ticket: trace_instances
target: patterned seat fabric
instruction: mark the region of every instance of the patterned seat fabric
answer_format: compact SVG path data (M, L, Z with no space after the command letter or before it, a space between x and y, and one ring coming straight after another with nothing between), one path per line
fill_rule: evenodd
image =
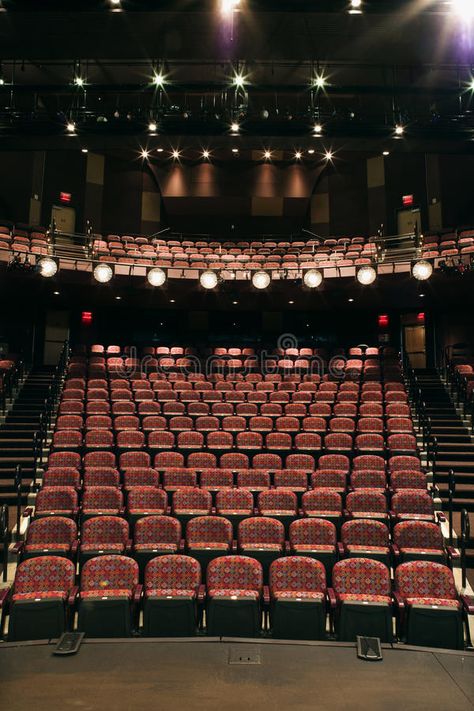
M201 488L211 490L219 490L233 487L233 475L231 470L219 469L208 469L201 472L200 481Z
M344 523L341 529L341 541L347 551L355 550L376 548L388 550L389 544L389 531L387 526L379 521L367 520L352 520Z
M292 522L289 528L289 537L290 545L292 550L316 549L317 546L321 550L335 550L337 536L336 527L332 522L322 519L313 518L311 519L300 519Z
M216 512L222 515L240 514L252 515L253 509L253 497L250 491L242 489L225 489L218 492L216 496Z
M342 513L342 500L341 496L338 492L325 489L317 489L315 490L306 492L302 498L302 508L306 515L317 515L318 513L322 515L326 514L339 515Z
M279 489L268 489L270 490L260 492L258 499L259 512L266 515L281 512L289 513L291 515L296 515L296 506L297 502L296 495L291 491Z
M127 489L137 486L150 486L157 487L159 483L159 475L157 471L152 468L147 467L143 468L137 467L139 468L128 468L123 474L124 487Z
M390 478L391 487L396 491L402 489L412 489L426 491L427 482L426 479L426 475L420 471L407 471L401 470L393 473Z
M83 552L103 549L120 553L125 550L129 536L129 527L127 522L122 518L114 516L100 516L87 519L83 524L81 534L81 551Z
M209 491L196 488L190 488L186 489L179 489L173 493L173 510L175 514L185 514L189 513L194 514L200 513L204 514L208 514L211 512L212 502L212 497Z
M73 587L75 578L75 567L71 560L55 556L41 556L23 561L17 568L13 588L12 601L51 598L58 598L65 600L69 591Z
M138 583L139 571L138 564L133 559L119 555L107 555L89 559L82 568L80 598L101 598L107 596L131 598L134 588Z
M392 508L395 514L399 517L424 518L430 520L434 517L434 507L433 500L429 494L425 491L403 490L397 492L392 498Z
M381 562L364 558L348 558L336 563L333 569L332 584L337 597L341 601L372 601L390 604L391 598L390 572L388 568Z
M332 489L338 492L344 492L346 488L346 483L347 475L345 471L324 469L326 470L318 470L311 475L311 486L315 489L321 488Z
M238 539L239 547L243 550L249 550L263 548L274 550L283 551L285 536L285 531L283 523L275 519L259 516L247 519L240 522L238 530Z
M326 586L326 577L324 565L319 561L312 558L299 556L281 558L275 561L270 565L269 581L270 593L273 599L310 599L324 601Z
M60 468L50 468L45 471L43 475L42 487L67 487L80 488L80 476L78 470L72 467L62 467Z
M207 570L207 593L210 598L220 597L239 598L258 600L261 596L263 588L263 572L260 563L254 559L246 556L234 555L236 556L222 556L211 561Z
M25 547L25 552L30 552L44 550L49 548L58 551L69 552L71 545L77 538L77 527L73 519L57 516L56 517L33 520L28 529Z
M444 539L440 527L434 523L421 521L404 521L397 524L394 528L393 534L395 543L401 551L409 550L414 552L416 549L425 550L429 550L444 551Z
M186 529L186 541L188 548L192 549L199 548L216 548L222 550L230 550L232 543L232 524L226 519L219 516L202 516L191 519L188 523Z
M162 597L166 598L177 597L195 598L201 583L201 570L199 562L193 558L183 555L165 555L153 559L146 565L144 584L146 597Z
M155 487L142 486L132 487L129 493L128 500L128 513L135 514L143 512L165 513L167 506L167 497L164 491Z
M84 490L82 507L84 513L104 512L117 513L121 512L123 508L123 496L121 491L115 487L105 486L90 486Z
M444 605L444 601L447 601L446 606L459 607L458 595L452 571L445 565L429 561L414 561L401 564L395 569L395 588L403 599L409 604L436 605Z
M381 515L387 515L387 501L383 493L373 490L364 489L349 493L346 499L346 509L353 515L359 515L363 514L365 516L373 514L377 517Z
M171 552L177 551L179 547L181 538L181 523L176 519L169 516L157 516L153 515L142 518L136 522L134 532L134 549L139 552L153 550L168 550Z
M41 489L38 493L35 502L35 515L52 512L61 512L71 514L77 509L78 503L78 498L76 490L71 487L57 486L59 487L50 487Z

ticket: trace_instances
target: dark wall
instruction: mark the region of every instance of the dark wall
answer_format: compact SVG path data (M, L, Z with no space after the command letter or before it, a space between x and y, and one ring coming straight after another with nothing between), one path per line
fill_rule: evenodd
M60 205L59 198L60 192L72 193L72 200L69 206L75 208L76 214L76 231L84 232L85 220L84 209L86 182L86 164L87 156L79 151L49 151L46 157L44 173L42 208L42 225L49 225L51 218L51 210L54 205Z
M386 201L388 234L394 235L398 233L398 223L397 218L398 210L402 209L402 196L412 194L414 198L414 207L420 208L423 229L428 229L428 211L426 189L426 177L425 158L424 154L402 153L404 154L391 154L386 163Z
M474 224L474 156L442 155L440 159L440 165L443 217L444 226L470 225Z
M330 232L335 235L346 234L368 234L369 230L368 201L367 174L367 163L365 157L349 162L335 162L334 170L329 175L330 228Z
M132 161L111 156L107 156L105 164L102 231L113 233L119 230L122 233L130 232L135 233L140 232L141 216L141 201L143 181L143 169L141 160Z
M0 154L0 216L5 219L15 221L28 222L32 181L34 152L4 152Z

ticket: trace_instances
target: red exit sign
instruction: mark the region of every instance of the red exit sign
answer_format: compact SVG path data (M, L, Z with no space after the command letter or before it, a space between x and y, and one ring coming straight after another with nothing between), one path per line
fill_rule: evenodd
M70 203L72 199L72 194L70 193L64 192L60 192L59 196L59 200L64 203Z
M402 198L402 204L405 206L410 206L414 204L414 196L412 195L403 195Z

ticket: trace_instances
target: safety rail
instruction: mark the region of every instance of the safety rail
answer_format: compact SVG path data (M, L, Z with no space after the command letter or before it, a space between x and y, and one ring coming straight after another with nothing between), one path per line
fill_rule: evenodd
M9 527L8 529L9 519L8 506L5 504L0 507L0 534L3 548L2 555L3 559L2 568L3 568L2 575L3 582L7 582L8 572L8 559L9 537Z
M449 531L449 545L452 546L453 544L453 500L455 495L456 487L456 480L454 470L450 469L448 473L448 509Z
M470 539L470 523L468 511L465 509L461 509L461 560L462 584L462 588L465 589L467 584L467 557L466 550L469 545Z

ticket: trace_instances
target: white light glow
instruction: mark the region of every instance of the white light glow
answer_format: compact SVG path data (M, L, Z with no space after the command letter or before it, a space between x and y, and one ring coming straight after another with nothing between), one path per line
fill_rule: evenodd
M320 286L323 280L323 276L322 276L321 272L315 269L311 269L304 273L303 281L305 285L309 288L316 288Z
M414 278L421 281L424 281L430 278L433 272L433 265L429 262L425 260L421 260L413 265L412 272Z
M155 73L153 77L152 83L156 86L159 87L163 87L163 86L165 82L165 78L163 74L159 73Z
M300 160L302 157L302 153L298 151L295 154L295 159Z
M322 125L318 123L314 125L314 132L317 134L321 134L322 132Z
M75 85L79 87L83 87L85 82L84 78L80 76L76 76L74 80Z
M147 279L150 285L157 287L162 286L165 282L167 277L165 271L159 268L153 268L148 271L147 275Z
M470 0L452 0L451 7L452 5L452 12L461 19L468 22L474 19L474 3Z
M148 130L151 132L156 132L157 128L157 125L155 121L150 121L149 125L148 126Z
M263 271L259 271L254 274L252 278L252 282L254 287L261 290L266 289L269 285L271 281L271 277L267 272Z
M68 122L66 126L67 131L70 133L76 132L75 131L75 124L72 122Z
M325 154L325 160L329 162L330 161L331 161L333 157L333 153L330 151L326 151Z
M231 129L232 133L238 133L240 129L240 127L238 123L235 122L231 124Z
M377 277L377 273L374 267L368 265L360 268L357 273L357 279L361 285L370 285L375 281Z
M93 274L95 279L100 283L108 283L112 279L113 275L113 271L111 267L107 264L98 264L94 269Z
M267 150L265 151L264 152L264 157L267 161L268 160L270 159L272 154L271 153L271 152Z
M204 150L202 154L202 156L205 160L209 159L210 155L210 152L208 150Z
M243 88L246 82L244 75L240 74L236 74L233 79L233 84L238 88Z
M321 74L322 75L316 75L316 76L313 81L313 85L319 89L323 89L326 85L327 81L325 77Z
M174 149L172 152L172 155L173 159L178 160L180 156L180 152L178 150Z
M213 289L217 286L218 280L217 274L214 272L209 270L204 272L200 275L200 283L203 288L208 289Z
M141 156L143 159L147 159L149 156L149 151L148 151L145 149L144 148L141 152Z
M396 125L395 128L395 134L398 136L402 136L404 133L405 128L401 125Z
M223 15L227 16L232 14L233 12L237 11L238 7L240 4L240 0L220 0L220 11Z
M46 278L50 278L54 276L58 271L58 267L57 263L53 258L46 257L39 260L38 265L41 276Z

